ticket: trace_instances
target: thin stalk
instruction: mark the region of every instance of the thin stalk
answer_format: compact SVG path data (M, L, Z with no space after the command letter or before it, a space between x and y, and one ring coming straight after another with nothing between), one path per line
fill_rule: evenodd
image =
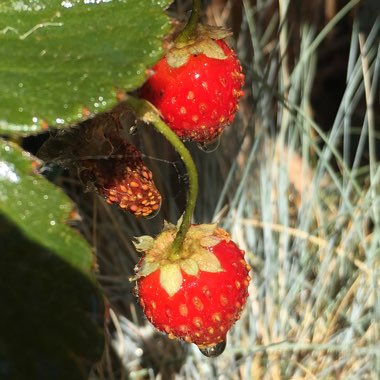
M201 0L193 0L192 12L190 17L186 25L182 31L180 33L176 39L177 44L178 43L185 43L191 38L195 31L197 27L199 19L201 6Z
M183 143L173 131L163 122L158 113L151 104L143 100L128 96L126 102L133 108L136 113L137 117L152 124L156 130L160 132L165 137L178 153L186 168L189 180L189 185L186 208L182 218L182 220L175 238L172 245L172 251L169 257L171 260L175 260L179 258L181 249L187 233L190 227L192 218L196 204L198 192L198 173L194 162L190 153Z

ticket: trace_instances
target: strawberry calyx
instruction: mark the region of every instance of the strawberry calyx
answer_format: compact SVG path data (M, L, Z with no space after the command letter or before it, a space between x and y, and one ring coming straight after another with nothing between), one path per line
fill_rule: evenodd
M191 225L187 233L183 243L180 256L173 256L171 248L178 230L178 226L166 223L162 232L155 238L148 236L143 236L136 238L134 244L137 251L144 252L144 260L137 266L135 279L146 276L160 269L160 284L170 297L177 293L181 287L183 279L182 271L187 274L193 276L197 276L200 271L215 273L224 271L218 259L209 249L220 243L223 239L229 242L230 238L227 232L217 227L217 224L209 224Z
M203 54L210 58L222 60L227 58L223 50L216 42L218 40L224 39L232 33L224 28L207 25L198 24L189 38L184 41L176 39L170 44L168 46L169 49L166 56L167 61L169 66L176 68L183 66L187 63L191 55L196 55Z

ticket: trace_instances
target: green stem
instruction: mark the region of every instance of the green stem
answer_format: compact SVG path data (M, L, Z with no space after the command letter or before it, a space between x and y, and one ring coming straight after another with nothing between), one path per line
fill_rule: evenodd
M195 31L197 27L200 14L201 6L201 0L193 0L192 12L190 17L185 27L184 28L177 37L176 39L176 43L185 43L191 38Z
M172 251L169 257L172 260L177 260L180 256L180 252L188 230L189 230L196 203L198 192L198 173L195 164L189 151L178 137L162 120L158 114L158 111L154 109L152 105L144 100L139 99L128 96L126 101L134 110L138 118L150 123L165 137L174 148L180 156L186 168L189 179L189 185L186 208L182 218L182 221L172 245Z

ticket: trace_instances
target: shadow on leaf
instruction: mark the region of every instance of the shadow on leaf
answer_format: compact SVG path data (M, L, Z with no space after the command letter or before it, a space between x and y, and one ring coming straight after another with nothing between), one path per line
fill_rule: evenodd
M45 248L27 238L13 223L0 214L0 235L2 244L0 256L0 311L0 378L6 380L20 380L69 379L73 380L86 379L92 366L102 355L104 341L103 330L103 300L94 282L88 277Z

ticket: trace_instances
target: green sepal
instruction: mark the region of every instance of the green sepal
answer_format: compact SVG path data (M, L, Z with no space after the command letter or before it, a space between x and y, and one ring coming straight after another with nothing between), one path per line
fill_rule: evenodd
M181 287L183 278L180 267L177 263L172 263L161 266L160 271L160 284L165 291L167 292L170 297L177 293Z
M215 41L226 38L227 36L231 34L228 30L222 28L199 24L194 37L185 43L175 43L168 51L166 56L169 66L176 68L180 67L187 63L191 55L196 55L203 54L210 58L223 60L227 58L223 50Z
M199 270L199 266L196 260L195 260L191 258L190 259L186 259L182 261L180 261L180 266L181 268L186 274L195 276L198 275Z

